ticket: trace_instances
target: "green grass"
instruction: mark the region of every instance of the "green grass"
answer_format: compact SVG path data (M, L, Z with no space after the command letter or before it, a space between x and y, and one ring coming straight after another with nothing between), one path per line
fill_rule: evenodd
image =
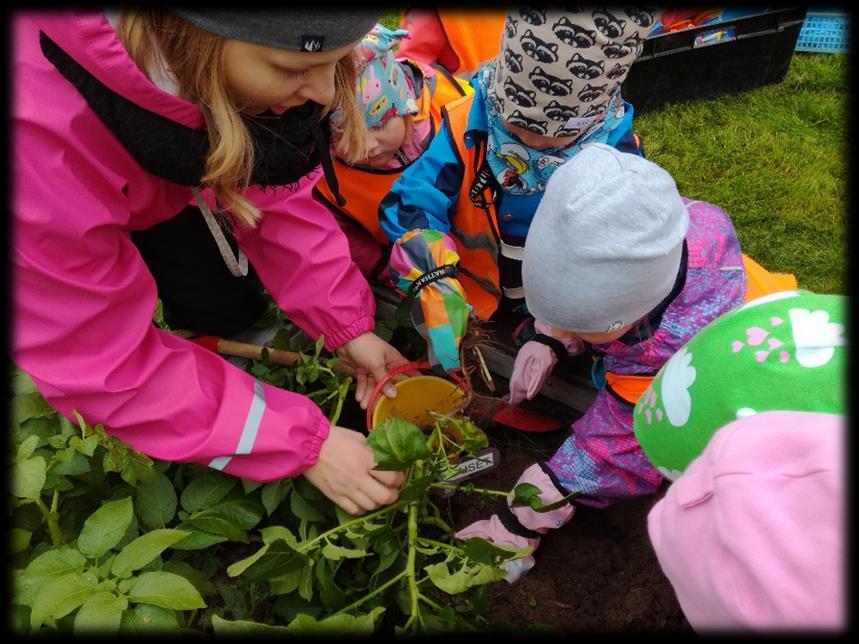
M388 9L380 18L378 22L388 28L394 30L398 28L403 9Z
M795 273L801 288L823 293L847 293L846 272L848 66L846 54L795 54L784 82L733 96L671 105L635 117L635 131L643 137L647 157L671 173L682 195L718 205L732 217L743 251L771 270Z

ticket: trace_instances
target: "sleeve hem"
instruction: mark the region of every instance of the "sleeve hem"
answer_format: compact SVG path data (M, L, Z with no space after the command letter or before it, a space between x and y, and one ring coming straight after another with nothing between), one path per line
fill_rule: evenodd
M375 321L372 316L368 315L360 318L348 326L334 333L325 336L325 346L330 352L357 337L373 330L375 326Z

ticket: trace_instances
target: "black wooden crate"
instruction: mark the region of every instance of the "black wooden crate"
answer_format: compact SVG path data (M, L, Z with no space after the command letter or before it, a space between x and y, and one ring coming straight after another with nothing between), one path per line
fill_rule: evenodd
M647 38L641 55L631 67L622 89L623 97L633 105L637 114L668 104L734 94L783 80L788 69L807 8L794 6L785 8L771 8L762 13ZM717 31L733 32L734 39L696 46L696 38Z

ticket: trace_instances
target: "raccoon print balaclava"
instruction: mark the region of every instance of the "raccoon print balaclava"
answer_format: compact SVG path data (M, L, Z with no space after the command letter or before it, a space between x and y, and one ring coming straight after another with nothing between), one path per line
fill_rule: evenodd
M544 136L554 137L583 136L596 127L608 110L610 102L642 49L644 40L653 27L659 11L648 8L585 9L521 8L508 11L499 54L496 59L487 98L504 121Z

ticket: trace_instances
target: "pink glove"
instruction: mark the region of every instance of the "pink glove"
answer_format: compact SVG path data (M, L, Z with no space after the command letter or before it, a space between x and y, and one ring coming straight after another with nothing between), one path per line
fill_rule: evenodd
M512 491L508 497L508 507L514 518L525 529L538 535L525 536L512 532L506 528L499 515L495 514L488 519L475 522L455 533L455 538L462 540L475 537L485 539L497 545L518 548L531 547L536 549L540 542L540 537L550 529L560 527L569 521L575 510L575 506L569 503L548 512L538 512L527 506L509 507L513 497ZM515 484L528 483L536 486L541 490L540 499L545 506L560 500L565 496L554 484L539 464L534 464L526 469ZM504 562L502 566L508 573L504 580L513 583L534 566L535 560L531 554Z
M558 354L564 352L568 355L577 355L584 350L584 342L576 337L556 338L550 336L551 327L535 321L535 329L538 334L536 339L526 342L517 353L509 385L510 392L506 400L515 406L526 399L530 400L538 393L551 373L559 358Z

